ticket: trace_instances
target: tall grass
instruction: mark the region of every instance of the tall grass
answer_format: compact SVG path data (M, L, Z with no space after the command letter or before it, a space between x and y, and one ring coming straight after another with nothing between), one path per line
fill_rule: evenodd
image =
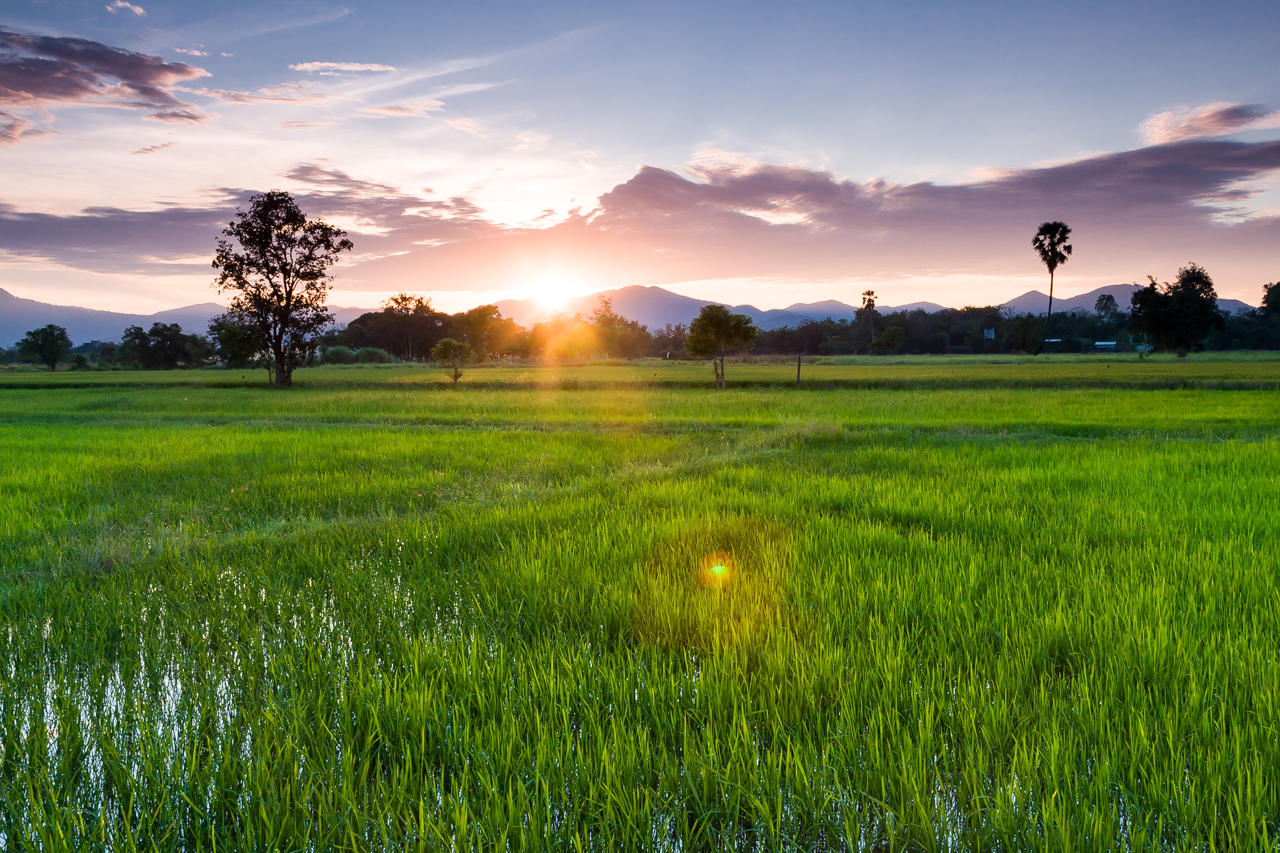
M239 389L0 391L0 844L7 849L433 849L1276 850L1279 775L1280 453L1273 395L1263 391L938 390L857 392L488 389L452 393L375 386L281 394Z

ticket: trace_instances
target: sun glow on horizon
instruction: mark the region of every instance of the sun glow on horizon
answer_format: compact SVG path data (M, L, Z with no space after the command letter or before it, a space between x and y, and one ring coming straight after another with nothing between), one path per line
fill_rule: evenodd
M585 288L573 280L572 276L553 272L548 273L531 278L526 288L526 297L535 301L545 310L553 313L564 310L572 299L590 292L590 288Z

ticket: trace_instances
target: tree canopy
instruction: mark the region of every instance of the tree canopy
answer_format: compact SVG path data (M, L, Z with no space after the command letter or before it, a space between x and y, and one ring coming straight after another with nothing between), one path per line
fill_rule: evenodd
M452 338L444 338L437 342L431 352L432 358L442 366L450 369L451 378L456 386L462 375L461 368L472 361L473 354L470 345Z
M65 328L54 324L50 324L27 332L24 337L18 344L19 353L43 364L51 371L55 371L59 362L67 359L71 355L72 342Z
M308 220L287 192L275 190L251 197L248 210L238 209L236 221L229 224L218 243L213 266L221 271L214 285L219 293L234 292L229 321L249 331L255 343L272 355L275 387L291 387L293 370L314 353L319 332L333 320L325 306L332 279L328 271L341 253L354 247L343 230L318 220Z
M717 387L725 388L724 357L729 352L748 349L754 344L758 331L750 317L732 312L726 305L710 304L702 307L699 314L691 323L685 345L688 352L695 357L710 357L713 361Z
M1216 292L1211 278L1204 268L1194 263L1180 269L1174 283L1159 283L1152 277L1148 277L1148 286L1134 293L1131 300L1130 329L1146 336L1151 344L1158 350L1176 351L1181 353L1200 348L1213 330L1224 328L1224 318L1217 305Z

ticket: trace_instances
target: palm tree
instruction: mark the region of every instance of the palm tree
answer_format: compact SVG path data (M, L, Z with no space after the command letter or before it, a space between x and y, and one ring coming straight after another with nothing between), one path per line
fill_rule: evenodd
M874 354L873 346L874 342L874 310L876 306L876 293L872 290L867 290L862 293L862 309L867 313L870 324L870 334L869 353Z
M1042 341L1036 352L1037 356L1042 349L1047 337L1052 314L1054 272L1059 265L1066 262L1073 249L1067 242L1071 233L1071 228L1061 221L1042 222L1033 240L1033 245L1050 273L1050 287L1048 311Z

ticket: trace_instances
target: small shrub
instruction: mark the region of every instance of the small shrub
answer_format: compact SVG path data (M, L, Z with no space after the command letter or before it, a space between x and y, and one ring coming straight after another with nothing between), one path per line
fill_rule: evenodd
M356 363L357 357L357 353L349 347L343 346L334 346L324 350L320 359L322 364L351 364Z
M373 347L363 347L355 352L356 362L361 364L372 363L392 363L396 360L393 355L385 350Z

